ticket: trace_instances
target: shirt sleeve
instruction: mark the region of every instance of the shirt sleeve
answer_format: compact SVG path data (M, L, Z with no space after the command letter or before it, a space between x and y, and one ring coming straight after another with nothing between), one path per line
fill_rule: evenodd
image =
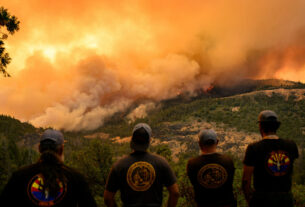
M177 180L175 175L169 164L165 159L164 161L164 169L162 175L163 173L163 184L167 187L168 187L176 183Z
M194 180L192 175L194 171L192 167L192 165L190 161L191 160L189 160L186 167L188 178L189 176L189 179L193 185L195 184L195 180Z
M231 165L232 176L234 179L235 169L236 171L235 165L233 159L230 158L230 164L231 162L230 166Z
M255 164L255 156L254 152L253 147L252 145L249 145L246 150L245 155L243 162L244 165L250 166L254 166Z
M17 188L18 184L18 181L16 175L15 177L15 173L13 173L13 174L6 185L5 186L1 194L0 195L0 200L1 206L15 206L15 203L19 200L16 200L15 195L17 194L16 192L16 188L17 190L20 188Z
M97 206L95 201L93 197L89 188L88 184L85 179L81 174L78 179L79 184L78 189L79 190L78 195L78 206L81 207L95 207Z
M109 174L106 184L106 190L110 192L113 192L114 193L118 191L120 187L119 178L119 176L115 167L113 166Z
M293 146L293 151L294 159L297 159L299 156L298 148L295 142L293 142L292 148Z

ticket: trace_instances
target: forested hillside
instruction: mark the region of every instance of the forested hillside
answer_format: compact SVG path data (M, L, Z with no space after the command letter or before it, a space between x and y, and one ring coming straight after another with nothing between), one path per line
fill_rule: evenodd
M259 138L257 122L258 113L262 110L269 109L276 111L282 123L279 133L281 137L295 140L299 146L300 158L295 162L293 192L299 207L304 206L305 202L305 161L304 156L305 112L305 89L295 89L255 90L248 93L225 97L214 96L204 96L188 99L176 99L163 102L159 108L149 112L147 117L131 122L125 118L124 114L117 114L102 127L95 131L74 133L65 131L66 144L65 142L65 163L81 171L86 177L99 206L103 206L103 193L107 176L112 164L120 157L130 152L128 138L134 125L139 122L146 122L150 124L153 130L154 141L150 151L160 154L169 160L178 178L181 195L179 206L194 206L192 188L186 176L185 167L186 163L189 158L198 154L198 148L196 138L198 132L201 128L208 127L215 128L220 138L221 144L221 151L233 157L236 169L234 185L235 194L238 200L238 206L245 206L245 201L241 191L242 159L245 147L249 143ZM12 172L20 167L37 161L38 157L37 146L42 129L35 128L30 123L23 123L11 117L5 116L0 116L0 191L2 190Z
M11 117L7 116L0 115L0 177L0 192L12 172L21 166L32 163L36 161L38 157L38 153L32 147L27 144L26 140L38 140L39 134L40 129L37 129L28 123L23 123Z
M198 126L206 126L215 128L219 127L221 132L219 133L223 138L220 139L224 153L234 154L237 169L235 186L236 194L239 200L239 206L245 206L240 186L242 162L241 162L246 145L256 140L259 135L257 120L259 112L263 110L270 109L278 113L280 120L282 124L278 132L279 136L285 139L292 139L298 143L300 154L300 158L295 162L294 181L294 191L299 207L305 204L304 192L305 194L305 160L304 156L305 118L305 89L275 89L271 90L267 87L270 90L262 90L233 96L216 98L210 97L204 97L194 100L184 102L174 101L168 103L164 103L162 108L151 112L146 118L139 119L135 122L146 122L150 124L154 130L154 134L155 138L160 140L160 143L171 143L174 139L177 144L169 147L173 152L177 146L184 149L179 155L179 162L174 164L180 170L178 174L181 183L181 187L185 190L183 196L191 196L189 186L184 173L186 160L190 157L198 153L198 147L195 138L200 129ZM109 133L111 138L116 136L123 137L130 136L130 130L135 123L131 123L117 116L100 129L103 133ZM231 136L231 140L226 139L227 136ZM256 138L251 141L249 138ZM244 136L241 140L239 136Z

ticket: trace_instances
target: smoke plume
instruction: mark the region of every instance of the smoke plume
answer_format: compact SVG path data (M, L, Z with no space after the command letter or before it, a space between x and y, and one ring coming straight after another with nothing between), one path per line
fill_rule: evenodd
M50 126L71 131L84 130L91 130L103 125L104 121L115 113L123 111L139 100L149 100L151 104L141 105L126 117L131 120L144 116L158 101L175 97L179 94L196 95L197 91L206 89L215 81L227 83L245 78L276 78L305 81L305 1L275 0L266 1L222 0L195 0L191 1L173 0L166 1L156 0L115 0L111 1L65 0L58 1L36 0L21 1L15 0L4 0L0 3L21 20L20 31L8 39L7 48L13 60L8 70L13 78L0 78L0 113L10 115L38 126L46 127Z
M149 103L141 104L137 107L125 117L131 122L131 123L135 121L136 119L140 118L144 118L149 114L147 113L155 109L156 109L156 104L152 102L147 102Z

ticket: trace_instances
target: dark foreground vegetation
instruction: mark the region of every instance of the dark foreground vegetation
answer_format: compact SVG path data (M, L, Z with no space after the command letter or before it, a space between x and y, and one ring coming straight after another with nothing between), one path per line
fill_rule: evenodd
M301 156L295 164L293 183L293 193L298 207L305 206L305 168L304 149L305 117L305 99L297 100L296 96L292 94L287 98L275 93L270 97L262 93L257 93L249 96L238 96L226 98L202 98L186 102L173 102L165 104L157 110L150 113L149 117L135 121L138 122L148 122L152 127L156 137L162 137L171 136L171 132L165 126L165 122L175 122L178 120L184 122L191 120L203 121L219 123L229 128L234 128L248 132L257 132L257 115L261 110L268 109L272 109L278 113L282 123L279 133L281 137L295 140L298 144ZM112 164L119 158L130 151L128 143L118 144L110 142L109 139L90 139L84 138L84 134L80 133L64 133L67 140L65 147L65 163L70 166L76 168L86 176L96 200L100 206L104 206L103 201L103 193L107 176ZM37 161L39 155L36 149L39 141L39 134L44 130L35 128L31 125L6 116L0 116L0 193L12 172L20 167ZM166 144L161 144L150 148L152 152L160 154L169 160L177 176L181 195L178 206L189 207L194 206L192 188L186 175L186 163L189 158L198 154L198 151L190 148L184 152L179 154L179 158L177 162L173 162L170 149ZM129 136L135 123L130 123L119 115L117 115L102 128L95 132L101 132L108 133L112 136ZM234 184L235 195L238 201L238 206L246 206L241 187L242 161L235 155L231 155L235 161L236 172ZM238 111L232 111L232 107L239 107ZM165 192L164 197L168 197Z

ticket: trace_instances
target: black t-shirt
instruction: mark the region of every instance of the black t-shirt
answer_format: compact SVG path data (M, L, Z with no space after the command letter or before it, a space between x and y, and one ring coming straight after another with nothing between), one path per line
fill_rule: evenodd
M123 202L125 207L130 206L134 207L139 206L143 207L146 206L154 207L161 206L162 202L162 198L163 186L167 187L172 185L176 182L176 178L167 161L163 158L157 155L152 154L147 152L135 152L121 159L113 165L112 169L109 175L106 186L106 190L113 192L120 190L122 202Z
M187 168L187 173L190 180L194 188L195 196L195 200L199 206L210 205L208 206L213 206L229 204L233 204L235 200L232 187L233 180L235 168L232 159L228 156L217 153L201 155L200 156L193 158L188 161Z
M254 171L253 175L254 179L254 187L257 192L289 192L291 189L293 163L296 158L298 158L298 150L296 145L294 141L289 140L277 139L264 139L257 142L250 144L247 148L245 156L243 163L248 166L254 166Z
M14 173L5 187L0 197L0 206L6 207L17 206L28 207L43 206L66 207L96 207L96 204L89 190L89 188L83 176L77 172L70 168L63 165L62 168L66 178L66 181L58 181L59 189L57 196L51 196L46 194L42 189L43 184L43 180L40 169L42 163L37 163L23 168Z

